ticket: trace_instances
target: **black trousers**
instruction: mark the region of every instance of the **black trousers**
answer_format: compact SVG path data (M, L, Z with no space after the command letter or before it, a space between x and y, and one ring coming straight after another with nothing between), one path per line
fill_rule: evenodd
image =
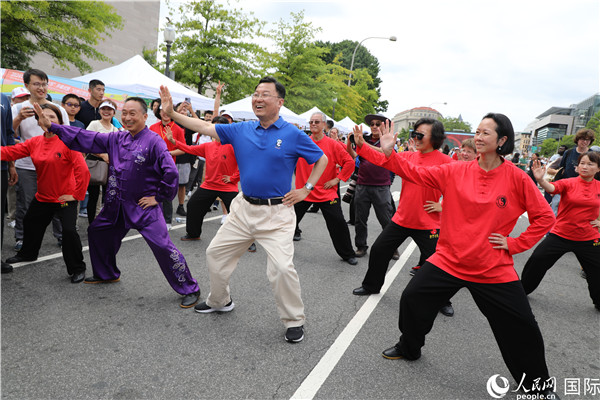
M296 216L296 231L299 231L299 224L306 212L313 204L318 205L322 213L325 220L328 231L336 252L344 261L355 256L355 252L353 248L349 230L342 212L339 198L331 201L319 202L314 202L302 201L294 205Z
M466 287L480 310L488 320L501 352L503 359L516 382L520 382L524 373L526 387L530 387L534 379L539 378L543 381L549 378L542 335L534 316L522 285L520 281L494 284L475 283L459 279L447 273L429 262L425 262L406 287L401 297L400 305L399 328L402 334L399 343L396 345L407 359L419 359L426 335L430 332L439 309L461 288Z
M522 273L521 281L526 293L530 294L536 289L549 269L566 253L573 252L585 272L590 296L596 308L600 309L600 242L596 242L592 240L586 241L572 241L550 233L536 248L526 263Z
M222 200L228 213L229 211L231 202L238 194L238 192L228 192L211 190L199 187L192 195L187 204L186 233L187 231L188 236L196 238L201 236L203 220L212 205L218 197Z
M1 247L3 243L4 233L5 217L7 210L7 200L8 178L8 170L1 170L0 190L1 190L0 198L1 218L2 218L0 227L1 231L0 238L0 250L1 252Z
M107 189L107 185L88 185L88 202L87 207L88 221L90 225L93 222L96 216L97 204L100 197L100 188L102 188L102 204Z
M439 235L439 229L431 230L423 230L411 229L400 226L394 222L390 222L383 230L374 243L370 252L368 269L362 283L362 287L373 293L379 293L383 285L390 261L396 249L409 237L413 239L419 248L421 255L419 260L424 260L431 256L435 251Z
M81 241L76 229L77 213L77 207L78 201L70 201L66 203L53 203L39 202L35 197L30 204L24 218L24 233L23 246L17 254L26 259L37 259L44 235L46 229L52 220L55 214L62 223L63 231L62 252L69 276L75 273L85 272L86 266L83 258Z

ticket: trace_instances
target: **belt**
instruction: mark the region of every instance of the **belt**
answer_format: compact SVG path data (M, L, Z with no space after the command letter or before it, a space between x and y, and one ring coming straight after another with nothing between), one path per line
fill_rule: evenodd
M282 197L267 199L263 199L251 197L247 196L248 195L243 194L243 198L251 204L256 205L276 205L281 204L283 203L283 199Z

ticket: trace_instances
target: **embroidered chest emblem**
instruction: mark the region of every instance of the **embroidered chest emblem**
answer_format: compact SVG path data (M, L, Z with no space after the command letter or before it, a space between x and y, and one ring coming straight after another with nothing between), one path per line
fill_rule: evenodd
M144 155L141 150L137 150L133 152L134 160L135 163L139 165L142 165L146 160L146 159Z
M282 139L277 139L276 144L276 148L279 149L281 148L282 143Z
M507 200L505 196L501 195L496 198L496 203L497 207L501 208L505 208L507 204Z

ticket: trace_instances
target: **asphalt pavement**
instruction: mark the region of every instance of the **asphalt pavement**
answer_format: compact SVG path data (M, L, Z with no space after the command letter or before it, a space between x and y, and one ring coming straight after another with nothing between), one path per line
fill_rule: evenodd
M418 262L418 251L409 239L399 249L402 259L391 263L383 293L367 297L355 297L351 291L360 285L369 261L364 257L353 267L336 256L321 213L307 213L302 222L302 240L295 243L295 265L300 277L307 318L305 340L293 345L284 341L285 330L279 319L266 273L266 255L259 243L257 253L245 253L230 282L235 308L231 313L203 315L179 307L180 297L169 287L144 240L132 230L117 256L122 275L119 283L101 285L71 284L58 247L49 229L38 261L15 267L15 272L1 276L1 399L279 399L300 398L331 399L493 399L486 387L492 375L509 378L512 391L516 386L503 361L487 321L464 288L452 298L456 314L450 318L439 314L418 361L388 360L381 357L381 351L397 342L399 335L397 326L399 298L410 277L408 270ZM545 340L547 362L562 399L600 399L600 313L594 309L574 254L561 258L529 299ZM175 224L171 238L185 256L205 299L209 289L205 250L220 225L220 210L207 214L200 242L183 242L178 239L186 232L182 224ZM371 245L382 229L371 212L368 241ZM7 227L2 259L12 256L12 230ZM519 274L532 250L513 257ZM87 220L79 218L79 232L86 247ZM528 220L523 216L515 227L514 236L526 229ZM519 394L510 391L502 398L517 399ZM400 191L400 179L396 179L392 191ZM91 276L88 251L84 253ZM348 216L347 203L343 203L344 214Z

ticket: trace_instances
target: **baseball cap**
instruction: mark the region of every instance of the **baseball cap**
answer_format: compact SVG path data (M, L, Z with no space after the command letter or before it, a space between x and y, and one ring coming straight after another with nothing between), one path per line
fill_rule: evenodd
M26 88L22 87L18 87L12 90L12 99L17 98L25 96L30 95L30 93Z
M226 111L222 113L221 116L226 117L224 116L229 116L233 122L235 119L232 113L228 111Z

